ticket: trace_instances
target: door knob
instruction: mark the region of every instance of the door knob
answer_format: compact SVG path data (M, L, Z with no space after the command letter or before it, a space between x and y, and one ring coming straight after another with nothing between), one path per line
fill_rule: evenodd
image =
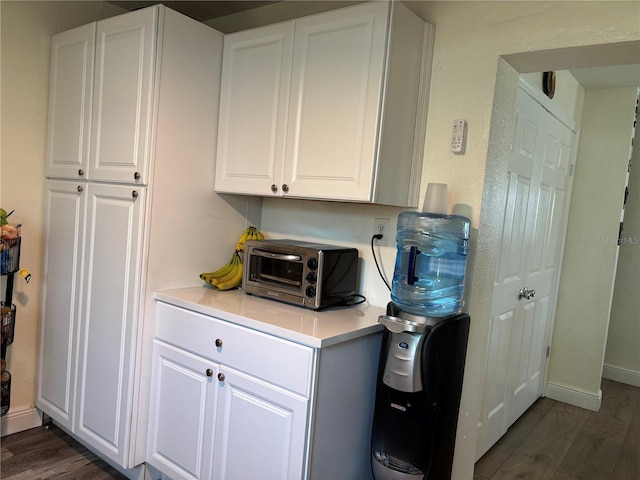
M523 287L519 292L519 299L525 298L526 299L530 299L534 297L535 295L535 290L531 290L526 287Z
M217 377L220 382L221 380L221 382L225 380L225 375L222 373L218 373Z
M289 190L289 186L287 184L283 184L282 187L283 192L287 193Z
M215 346L218 347L222 347L223 343L221 339L220 340L219 338L215 340Z
M278 189L278 187L274 184L272 184L271 187L271 191L274 193L276 193Z
M207 369L206 372L205 371L207 377L212 377L213 375L213 370L211 369Z

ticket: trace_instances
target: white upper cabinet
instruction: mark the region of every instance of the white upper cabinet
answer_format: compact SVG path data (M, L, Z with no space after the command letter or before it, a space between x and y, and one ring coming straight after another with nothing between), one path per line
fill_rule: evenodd
M50 90L49 136L46 175L51 178L70 178L123 183L148 184L148 163L151 155L155 59L156 60L158 9L144 9L103 20L56 35L53 39Z
M400 3L370 2L364 4L301 18L294 21L232 34L225 37L216 187L218 192L376 203L403 206L417 206L424 135L432 29Z
M55 35L52 40L52 49L50 83L48 133L49 138L46 159L46 173L48 177L86 179L88 172L89 143L95 42L95 22Z
M97 22L95 70L93 96L92 127L89 174L91 180L147 184L147 167L150 155L153 95L153 77L156 47L158 17L158 9L144 9Z
M271 192L271 187L282 175L282 161L284 157L285 133L293 44L293 22L289 22L240 32L225 37L223 55L224 63L221 88L218 151L218 162L216 172L216 187L221 191L255 194Z

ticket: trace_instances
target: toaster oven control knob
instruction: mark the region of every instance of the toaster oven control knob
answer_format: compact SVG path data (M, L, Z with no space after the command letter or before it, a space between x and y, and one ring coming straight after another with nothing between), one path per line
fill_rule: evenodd
M317 276L315 272L309 272L306 276L305 278L308 284L315 284L317 281Z
M306 289L306 293L307 297L315 297L316 295L316 287L314 286L308 286Z
M311 270L316 270L318 266L318 262L317 259L313 258L309 258L307 262L307 267Z

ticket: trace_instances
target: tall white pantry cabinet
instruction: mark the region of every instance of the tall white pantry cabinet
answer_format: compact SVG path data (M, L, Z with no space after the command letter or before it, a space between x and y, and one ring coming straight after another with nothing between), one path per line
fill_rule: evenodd
M160 289L200 285L198 273L223 261L215 243L231 244L245 224L241 199L234 205L212 193L215 158L223 35L214 29L159 5L99 21L59 34L53 38L49 114L49 130L46 171L44 280L43 284L36 406L75 436L126 470L145 461L149 387L155 308L152 293Z

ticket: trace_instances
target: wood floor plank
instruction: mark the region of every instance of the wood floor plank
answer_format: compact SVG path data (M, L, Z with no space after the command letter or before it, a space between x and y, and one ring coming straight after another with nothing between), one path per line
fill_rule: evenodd
M523 479L525 478L539 480L552 479L568 451L581 430L589 415L587 410L558 402L550 410L509 458L505 462L499 470L491 480Z
M522 443L518 450L523 453L532 456L551 455L557 458L560 452L564 455L575 439L589 417L590 411L570 405L557 402L553 407L531 433Z
M634 402L632 392L625 388L621 388L616 385L603 383L603 399L600 411L591 413L584 426L559 468L559 472L566 474L580 472L583 478L593 478L597 480L609 478L614 470L634 413L629 408L629 404Z
M30 470L25 470L27 471L20 472L8 477L4 477L4 471L2 476L3 480L44 480L36 474Z
M10 453L10 457L2 459L2 480L94 480L111 479L126 480L126 477L98 457L92 452L74 440L55 425L48 427L44 426L7 436L2 439L2 447Z
M613 473L610 480L619 480L640 479L640 412L636 412L630 424Z
M0 461L4 461L4 460L9 458L14 455L12 453L12 452L7 449L3 444L0 450Z
M522 442L531 432L544 416L536 411L533 408L529 410L509 428L508 432L482 457L477 461L474 472L489 480L500 468Z
M498 472L490 480L515 480L519 479L542 480L551 480L555 474L556 468L542 461L528 455L516 451L502 466Z
M598 430L585 428L578 436L560 465L558 470L565 473L574 472L580 472L587 478L594 478L598 480L608 479L614 471L628 427L628 424L620 423L618 433L612 434ZM593 476L596 471L598 476Z
M541 415L546 415L557 402L558 401L544 397L540 397L530 408L531 410Z

